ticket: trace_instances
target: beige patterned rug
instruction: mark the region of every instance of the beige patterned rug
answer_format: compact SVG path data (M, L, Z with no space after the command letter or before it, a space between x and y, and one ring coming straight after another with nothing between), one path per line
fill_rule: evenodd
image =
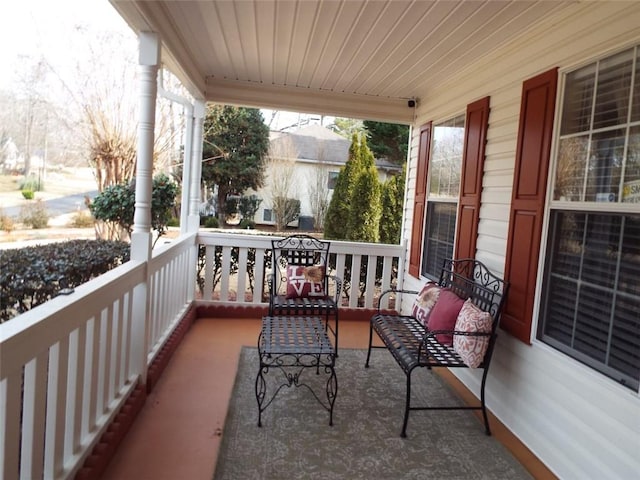
M244 347L240 355L239 368L225 425L214 480L289 480L318 479L326 480L438 479L531 479L530 475L497 440L484 434L484 426L470 411L418 411L410 414L406 440L400 437L405 395L405 376L386 350L373 351L370 369L364 369L366 350L342 349L336 361L338 389L334 412L334 426L329 426L329 414L306 388L283 388L263 414L261 428L257 427L258 412L255 390L255 381L258 368L257 348ZM460 401L439 377L425 369L413 373L412 389L415 399L435 405ZM302 376L320 397L324 396L326 376L307 368ZM272 369L267 376L270 382L280 375Z

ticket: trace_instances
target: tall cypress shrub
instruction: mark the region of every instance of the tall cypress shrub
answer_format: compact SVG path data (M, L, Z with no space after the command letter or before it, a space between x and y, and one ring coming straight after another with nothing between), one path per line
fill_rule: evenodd
M326 214L325 223L324 237L328 239L342 240L347 239L347 222L352 201L352 192L359 172L362 168L360 157L361 150L359 140L357 135L353 133L352 142L349 151L349 157L344 167L342 167L338 175L332 197Z
M357 174L352 192L347 224L346 239L350 240L377 243L379 239L379 227L381 212L381 204L380 200L381 188L373 155L367 145L366 137L362 136L359 147L361 167Z
M399 244L400 242L404 195L404 183L406 168L405 164L400 174L392 177L385 182L382 187L381 198L381 207L382 209L379 230L380 243Z

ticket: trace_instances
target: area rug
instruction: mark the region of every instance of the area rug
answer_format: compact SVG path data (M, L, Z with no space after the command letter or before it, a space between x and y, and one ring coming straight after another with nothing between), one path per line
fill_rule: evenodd
M226 420L214 480L289 480L320 479L324 480L387 479L532 479L530 475L498 441L486 435L479 419L469 411L411 411L406 438L400 438L405 396L405 376L386 350L373 350L370 368L364 369L366 350L341 349L336 362L338 389L334 412L333 426L329 426L329 414L306 388L284 387L262 415L262 427L257 427L258 411L254 388L258 365L257 349L245 347L241 351L238 371ZM457 396L437 375L425 369L420 369L413 375L412 392L416 401L436 405L461 403ZM314 369L305 369L303 378L322 398L326 377L321 370L319 376ZM276 381L276 370L271 370L266 378Z

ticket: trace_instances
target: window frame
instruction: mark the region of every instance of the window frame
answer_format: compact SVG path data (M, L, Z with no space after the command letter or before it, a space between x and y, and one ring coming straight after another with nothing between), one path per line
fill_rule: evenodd
M555 228L559 227L560 219L563 215L582 214L587 219L600 215L609 216L610 219L632 215L640 218L640 204L618 200L605 202L585 199L586 190L582 191L581 200L557 199L556 188L560 154L561 140L574 136L585 135L590 139L596 134L625 128L624 144L626 149L634 127L640 126L640 120L631 121L633 102L633 88L629 91L629 101L627 117L624 122L602 128L594 128L594 117L598 115L595 99L593 101L594 108L589 112L589 129L581 132L562 134L562 126L567 90L567 80L570 74L593 66L596 70L595 83L600 72L600 62L605 62L630 49L633 49L632 86L639 89L640 83L640 43L634 43L581 63L559 70L558 88L554 126L553 130L551 162L547 182L547 197L544 209L544 218L538 265L539 272L535 305L533 332L535 341L553 349L573 360L588 366L608 379L636 391L640 390L640 375L629 384L624 378L626 374L622 371L610 367L608 363L599 360L592 354L585 354L577 348L566 345L559 339L547 334L546 327L556 325L546 318L547 304L553 299L550 293L551 277L555 272L551 270L556 253L562 253L553 244L562 238L554 236ZM611 331L615 326L614 322L615 318L612 309L611 317L603 327ZM584 164L586 170L589 166L589 157L587 156ZM610 342L606 347L607 357L612 347ZM627 154L623 161L623 165L628 164ZM623 251L617 251L618 258L623 255ZM621 245L623 239L619 237L618 241ZM619 184L624 184L622 177ZM585 186L587 182L585 173ZM581 248L586 244L582 243Z
M327 189L330 190L335 190L335 188L338 176L339 175L339 171L330 171L332 170L328 171L327 180Z
M451 239L451 252L449 258L454 256L456 248L456 238L459 218L458 211L460 203L460 194L464 163L464 155L466 132L466 117L465 112L459 112L437 122L433 122L431 129L431 134L430 149L428 153L425 203L423 223L423 237L421 241L420 275L429 279L437 279L439 275L439 266L435 272L428 272L425 265L427 257L427 243L429 239L431 222L430 223L429 212L433 205L440 203L453 204L455 211L455 219L453 227L453 235ZM462 133L460 141L460 152L457 191L456 196L443 197L433 195L431 189L431 182L434 174L433 161L434 157L433 153L436 146L436 132L439 127L446 127L448 123L453 124L449 126L458 126L461 119Z

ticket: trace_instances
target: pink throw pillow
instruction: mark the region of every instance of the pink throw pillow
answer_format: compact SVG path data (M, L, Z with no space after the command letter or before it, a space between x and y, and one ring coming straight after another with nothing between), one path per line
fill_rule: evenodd
M471 336L455 335L453 342L454 349L462 359L466 365L472 368L476 368L482 363L489 344L490 336ZM455 331L491 333L492 328L492 318L490 314L482 310L474 304L469 298L464 304L458 316L455 326Z
M445 330L453 331L459 313L465 301L459 297L452 291L448 289L443 289L440 293L437 301L430 313L428 321L428 331ZM453 346L453 334L436 334L434 338L444 345Z
M412 316L424 325L426 329L428 322L428 317L438 298L441 288L436 282L427 282L419 293L414 302L412 309Z
M287 288L286 299L317 297L325 297L324 284L325 271L324 266L311 266L307 267L297 266L287 266L286 274L287 276Z

